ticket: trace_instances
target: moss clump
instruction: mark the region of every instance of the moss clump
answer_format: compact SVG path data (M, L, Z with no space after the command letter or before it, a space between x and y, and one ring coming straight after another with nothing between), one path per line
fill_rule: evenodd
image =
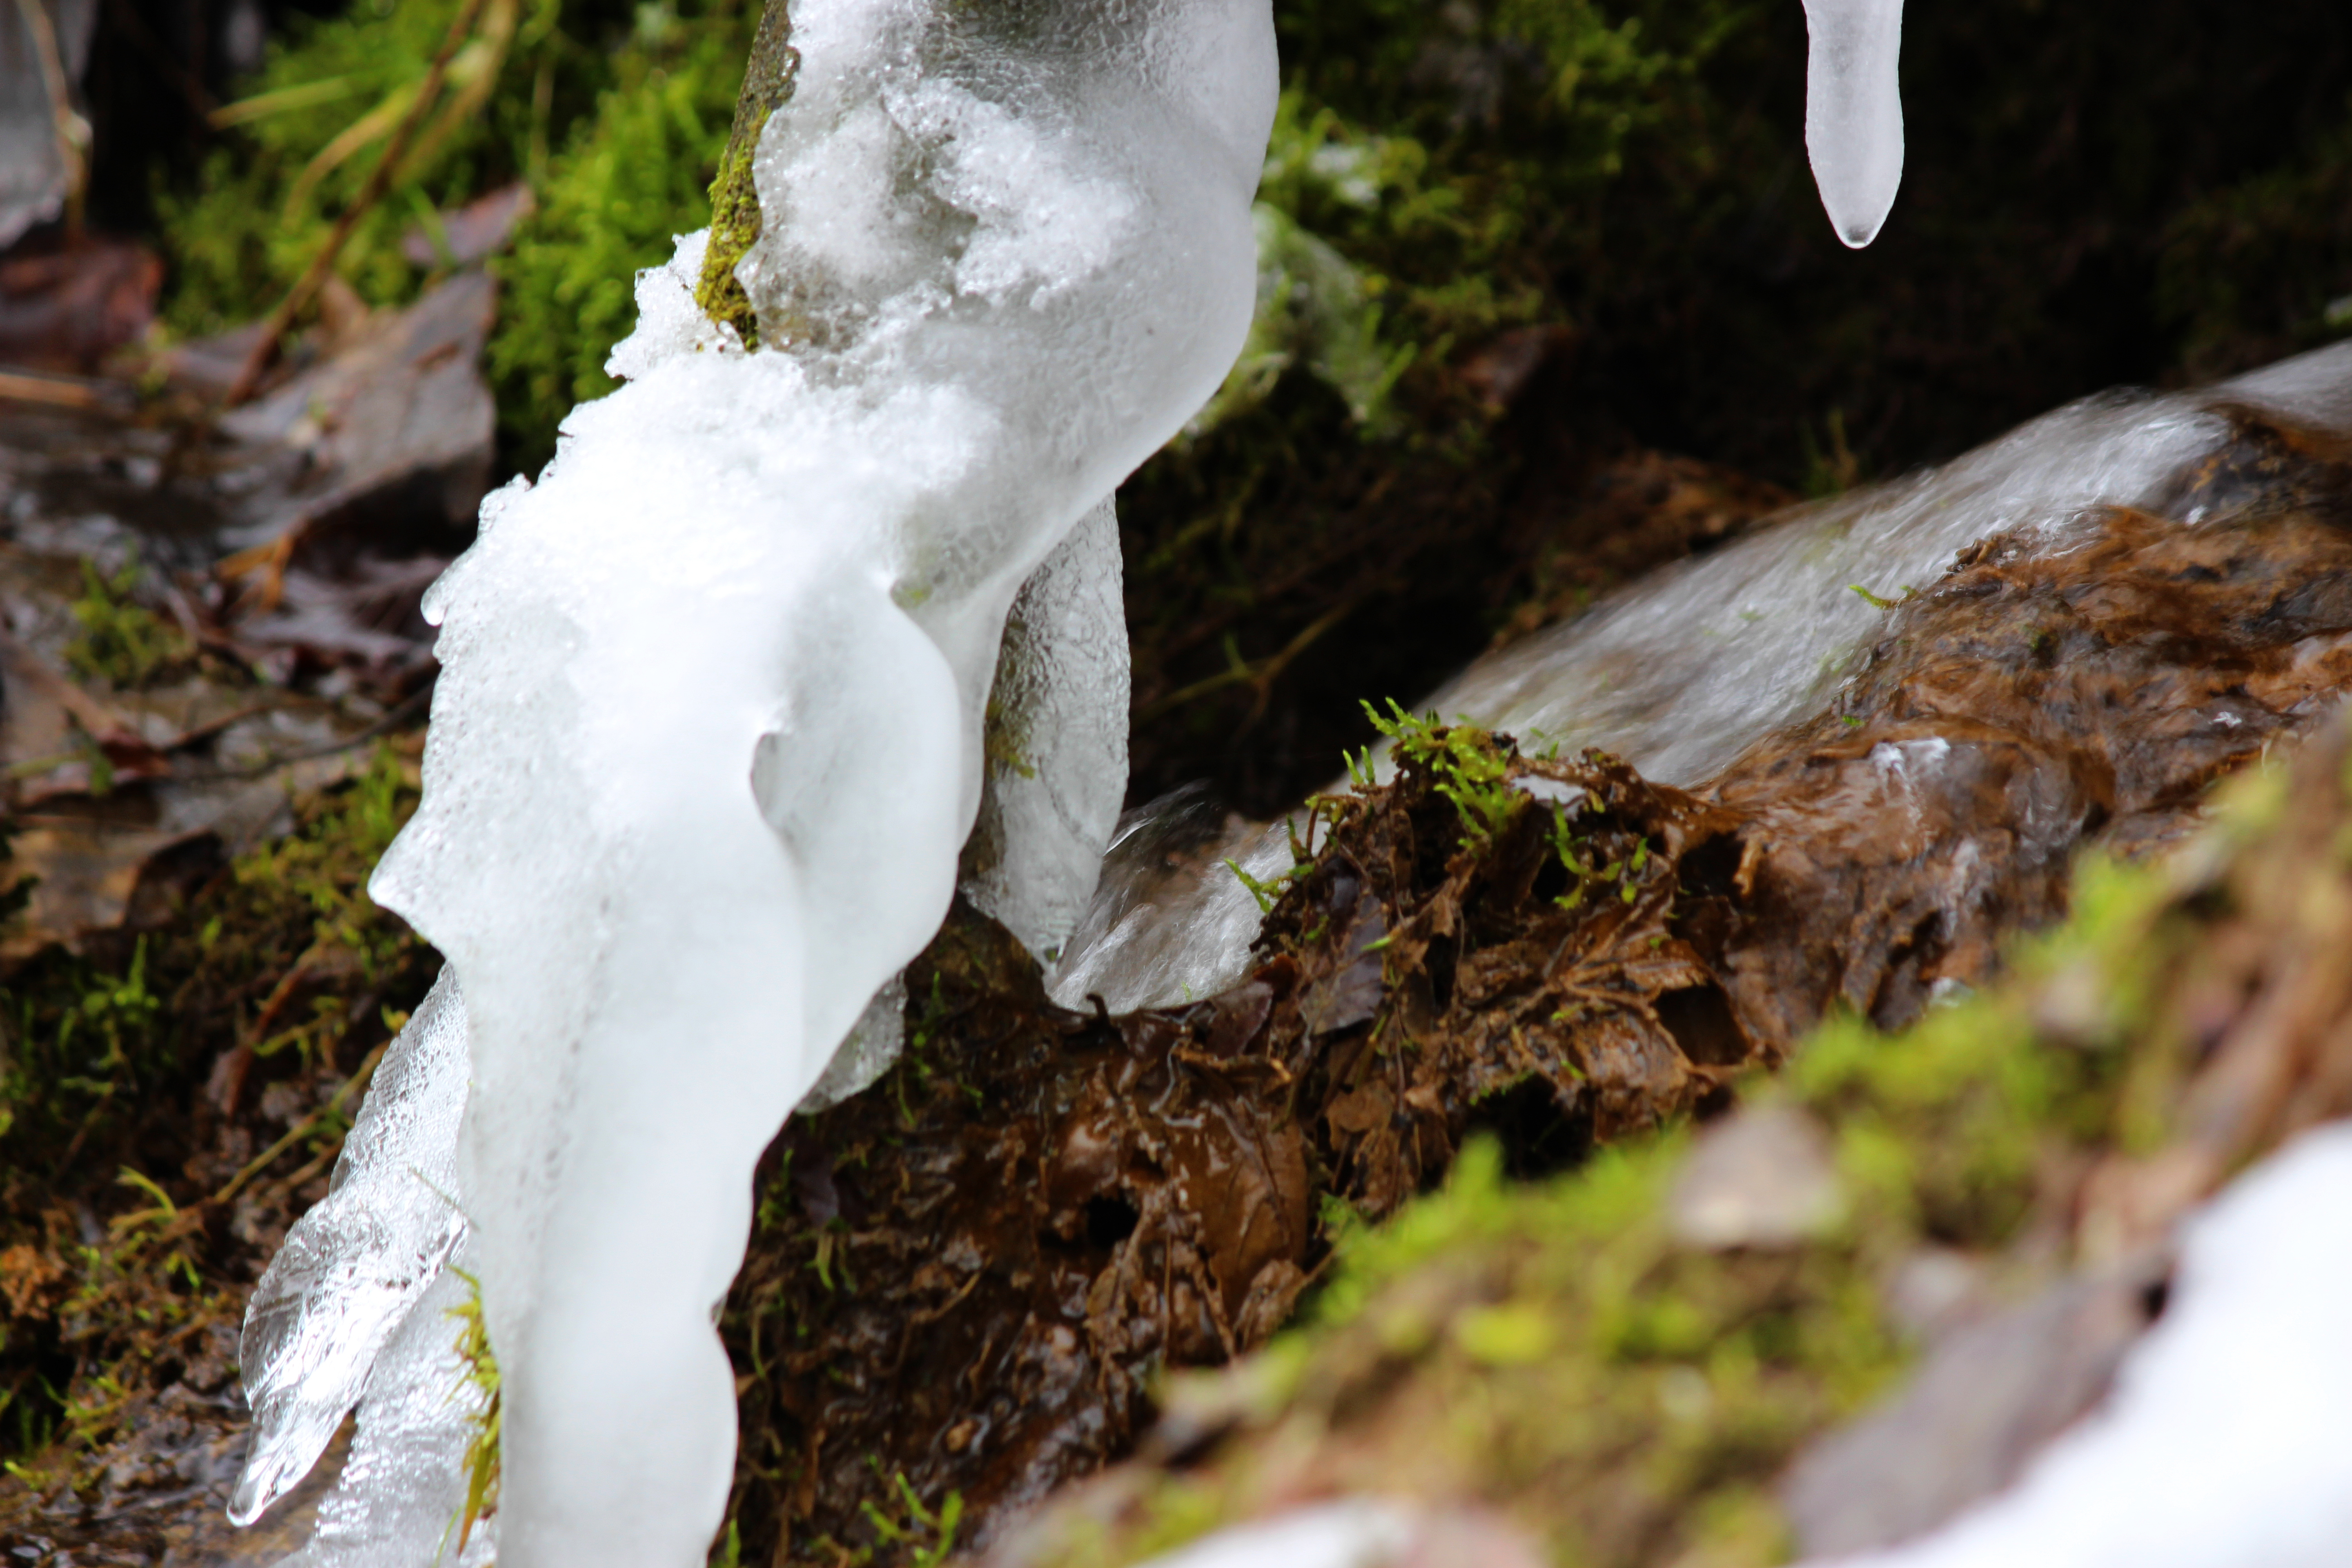
M789 46L790 24L787 0L771 0L762 12L719 171L709 188L711 210L710 238L697 291L697 302L710 321L733 328L745 346L755 346L759 337L756 313L734 270L761 235L761 218L751 169L760 134L770 117L791 97L799 64L799 53Z
M519 467L534 468L552 452L557 425L575 404L609 394L617 384L603 369L611 348L635 322L634 274L668 259L673 237L702 227L709 216L705 195L719 165L741 75L751 25L739 9L724 5L694 18L678 17L611 58L612 79L550 167L540 206L496 268L504 294L487 356L508 455Z
M164 621L134 600L134 593L143 574L134 562L110 575L101 574L92 561L82 561L85 593L69 605L79 629L65 648L65 658L75 673L122 691L142 687L194 655L194 643L179 626Z

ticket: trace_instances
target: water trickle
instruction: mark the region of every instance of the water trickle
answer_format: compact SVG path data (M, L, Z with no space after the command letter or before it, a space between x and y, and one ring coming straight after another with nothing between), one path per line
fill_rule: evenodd
M2171 527L2196 528L2209 501L2175 505L2188 482L2232 439L2231 408L2257 409L2312 430L2352 432L2352 345L2336 345L2192 394L2108 393L2060 409L1939 468L1803 507L1717 552L1657 574L1604 600L1584 616L1486 656L1412 708L1515 735L1530 753L1602 748L1659 782L1701 789L1764 737L1826 711L1886 622L1888 604L1942 578L1961 549L1998 532L2026 555L2058 555L2084 544L2084 521L2103 507L2176 510ZM1076 1007L1092 992L1118 1005L1170 1005L1214 992L1246 972L1258 910L1246 886L1212 859L1198 872L1138 893L1147 869L1115 853L1103 885L1050 981L1057 1001ZM1234 827L1218 850L1264 881L1289 868L1288 835L1278 825L1254 834ZM1139 819L1129 830L1146 842L1157 829Z

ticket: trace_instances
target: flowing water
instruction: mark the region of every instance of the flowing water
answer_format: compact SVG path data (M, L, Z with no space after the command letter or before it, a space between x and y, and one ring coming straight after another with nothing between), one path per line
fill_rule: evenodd
M1514 735L1528 752L1608 750L1658 782L1699 788L1765 736L1824 710L1885 621L1885 604L1939 578L1963 546L2001 531L2050 553L2068 550L2079 536L2068 525L2096 507L2160 509L2231 437L2230 408L2255 408L2308 428L2352 434L2352 343L2308 353L2206 389L2183 394L2109 393L2068 405L1940 468L1801 508L1723 551L1651 575L1568 622L1479 659L1414 708ZM1123 824L1097 896L1049 979L1055 999L1074 1008L1099 994L1113 1011L1177 1004L1222 990L1244 973L1260 914L1255 895L1220 862L1229 856L1260 882L1281 877L1294 858L1285 826L1203 828L1200 801L1190 797L1147 805ZM2179 526L2195 528L2201 516L2190 508Z

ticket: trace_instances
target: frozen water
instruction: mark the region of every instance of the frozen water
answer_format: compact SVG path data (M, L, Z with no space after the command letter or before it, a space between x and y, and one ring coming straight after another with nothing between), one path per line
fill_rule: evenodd
M1922 1542L1845 1563L1888 1568L2340 1568L2352 1538L2352 1341L2344 1332L2345 1302L2352 1300L2352 1229L2341 1217L2352 1207L2352 1127L2340 1123L2305 1135L2237 1183L2189 1223L2165 1313L2124 1362L2108 1404L2044 1451L2018 1484Z
M752 1163L945 910L986 781L987 710L1009 607L1066 534L1215 389L1246 333L1257 279L1249 208L1276 95L1271 16L1263 0L983 8L935 0L802 0L793 7L799 89L765 126L755 166L768 236L741 266L770 348L753 354L701 324L687 300L698 246L640 278L641 331L613 357L630 384L569 418L556 460L485 503L481 538L429 596L443 635L422 805L371 886L440 949L463 984L472 1080L456 1170L504 1386L499 1557L515 1568L699 1563L724 1504L734 1438L732 1376L710 1327L747 1235ZM1055 864L981 884L1045 942L1084 897L1075 847L1108 829L1121 771L1116 606L1115 533L1106 512L1034 590L1050 635L1022 651L1013 688L1069 731L997 784L1004 842ZM369 1383L361 1419L383 1434L355 1498L447 1496L448 1434L424 1413L448 1368L412 1349L431 1338L415 1306ZM317 1563L367 1562L390 1524L320 1532ZM289 1361L306 1410L348 1403L348 1376L316 1387ZM861 1034L833 1090L887 1056Z
M1767 531L1648 579L1573 621L1509 647L1415 706L1512 732L1535 750L1557 741L1566 752L1595 744L1621 755L1654 778L1686 786L1712 775L1761 735L1821 708L1847 674L1849 659L1884 621L1884 611L1852 590L1856 584L1885 600L1934 582L1960 547L2001 529L2021 529L2056 543L2070 522L2093 504L2147 502L2169 476L2219 442L2227 426L2194 398L2114 395L2088 400L2040 419L1941 468L1807 508Z
M386 1052L333 1172L328 1197L297 1221L253 1293L243 1331L239 1357L253 1416L249 1451L229 1508L232 1521L246 1525L307 1473L362 1394L383 1349L424 1297L465 1232L465 1219L455 1205L456 1160L467 1084L465 1016L454 973L446 969Z
M483 1398L457 1347L463 1329L454 1314L468 1299L467 1242L461 1237L457 1251L413 1305L383 1351L361 1404L351 1453L333 1489L321 1500L312 1539L278 1568L486 1568L497 1558L497 1513L478 1521L462 1542L459 1520L467 1488L466 1456L483 1410Z
M1113 1014L1185 1003L1214 994L1244 978L1263 914L1255 896L1222 860L1227 855L1256 881L1272 885L1294 868L1290 833L1283 823L1251 830L1201 868L1198 879L1173 896L1127 895L1149 861L1130 867L1119 852L1136 838L1150 840L1160 824L1148 813L1131 824L1112 849L1102 889L1085 912L1060 963L1047 971L1048 992L1059 1005L1076 1010L1091 1010L1090 997L1099 995Z
M2040 418L1940 468L1794 510L1776 526L1628 587L1579 617L1484 658L1413 707L1515 734L1528 749L1603 747L1664 783L1699 786L1766 733L1822 709L1882 622L1884 612L1852 590L1856 584L1885 599L1937 579L1960 547L2000 530L2021 530L2063 550L2074 522L2094 505L2146 503L2227 435L2215 402L2252 404L2309 425L2352 433L2352 344L2336 344L2192 394L2106 394ZM1146 903L1130 897L1140 869L1119 868L1115 865L1066 950L1052 989L1066 1006L1099 992L1116 1006L1171 1005L1212 993L1244 973L1258 924L1255 902L1228 872ZM1261 879L1287 869L1286 838L1278 827L1256 842L1244 862Z
M1876 237L1894 202L1902 176L1905 145L1898 75L1902 0L1804 0L1809 36L1805 130L1808 151L1822 199L1840 240L1851 247L1865 247Z
M985 739L986 784L978 820L965 849L966 894L977 908L1001 921L1043 959L1050 959L1071 931L1093 894L1127 788L1129 668L1121 587L1121 560L1114 502L1107 497L1086 515L1021 589L1007 620L990 701Z
M1853 585L1886 599L1940 577L1958 548L2000 530L2020 531L2063 549L2073 521L2095 505L2152 503L2171 479L2225 438L2227 424L2209 408L2217 401L2254 402L2305 422L2352 428L2352 345L2336 345L2200 392L2161 396L2126 393L2091 397L2037 420L1940 468L1801 510L1776 527L1629 588L1580 618L1502 650L1415 706L1511 732L1536 749L1555 741L1567 752L1595 744L1622 756L1654 779L1687 786L1706 780L1764 734L1821 708L1884 617Z

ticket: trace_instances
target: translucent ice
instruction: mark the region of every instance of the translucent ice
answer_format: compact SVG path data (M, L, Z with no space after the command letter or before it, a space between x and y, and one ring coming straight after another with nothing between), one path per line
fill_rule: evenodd
M331 1178L329 1196L297 1221L250 1300L240 1347L244 1382L253 1414L251 1446L229 1510L234 1522L247 1524L307 1473L362 1394L381 1352L440 1274L466 1228L454 1199L457 1152L467 1093L465 1016L454 973L446 969L383 1058Z
M2061 548L2071 520L2098 503L2148 505L2178 473L2222 441L2229 426L2208 408L2215 400L2255 403L2319 426L2352 429L2352 345L2335 345L2200 392L2167 395L2119 392L2089 398L2039 418L1942 468L1821 503L1709 556L1649 577L1580 616L1487 658L1417 705L1570 750L1595 744L1621 754L1654 778L1687 786L1711 775L1765 732L1819 709L1844 677L1850 658L1884 617L1853 585L1888 598L1937 579L1960 547L2000 530L2023 531Z
M1185 1003L1214 994L1240 980L1249 968L1249 947L1258 932L1262 910L1247 885L1223 863L1227 857L1260 884L1274 884L1292 870L1295 861L1289 832L1282 823L1247 832L1236 841L1222 844L1200 868L1198 879L1179 889L1139 888L1137 879L1150 872L1150 843L1160 826L1154 805L1126 827L1105 867L1103 883L1075 930L1059 963L1046 971L1049 994L1063 1006L1084 1012L1097 994L1113 1013ZM1122 855L1134 838L1143 840L1140 856Z
M1838 237L1850 247L1864 247L1876 237L1894 202L1901 180L1905 147L1898 76L1902 0L1804 0L1809 33L1805 138L1819 191Z
M498 1515L493 1513L466 1532L458 1522L467 1487L467 1456L483 1410L483 1398L457 1349L460 1327L454 1314L467 1303L469 1289L462 1275L470 1261L462 1237L455 1256L413 1305L382 1352L362 1402L350 1455L333 1489L321 1501L312 1540L278 1568L486 1568L496 1557Z
M1066 535L1216 388L1244 337L1257 281L1249 209L1276 96L1271 17L1265 0L1171 0L997 8L939 0L797 0L798 90L765 125L755 165L767 235L740 270L762 316L760 353L705 327L684 300L699 245L640 279L641 331L614 356L630 384L571 416L555 462L486 502L480 539L429 597L443 629L423 805L371 886L439 947L462 982L472 1081L455 1165L504 1395L499 1559L516 1568L657 1568L699 1563L725 1502L734 1432L732 1377L710 1323L742 1251L756 1156L945 910L987 778L988 705L1009 609L1026 581L1049 634L1015 662L1016 711L1055 715L991 796L1008 858L985 889L1034 942L1049 942L1083 900L1080 844L1108 830L1122 765L1115 534L1104 511L1057 557ZM414 1302L365 1385L359 1500L449 1494L446 1360ZM396 1515L380 1510L316 1547L320 1563L373 1563ZM311 1377L285 1360L306 1412L348 1404L352 1376ZM287 1465L310 1437L286 1426Z
M1128 772L1129 649L1125 628L1120 549L1113 501L1108 498L1093 508L1024 585L1008 617L990 700L985 738L986 784L979 817L965 850L967 896L1042 957L1050 957L1070 933L1093 894L1125 794Z
M2352 1200L2352 1127L2340 1123L2306 1135L2250 1173L2189 1222L2164 1315L2124 1362L2109 1403L2043 1453L2016 1487L1916 1544L1846 1563L1889 1568L2336 1568L2352 1539L2352 1342L2342 1331L2345 1301L2352 1297L2352 1229L2341 1222Z

